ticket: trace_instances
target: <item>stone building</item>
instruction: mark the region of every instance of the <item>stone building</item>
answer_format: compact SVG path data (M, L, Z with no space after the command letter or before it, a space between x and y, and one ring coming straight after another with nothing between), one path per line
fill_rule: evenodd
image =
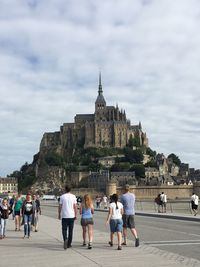
M43 136L40 147L40 151L48 150L48 148L54 148L54 151L59 154L63 154L63 151L72 149L78 145L84 146L85 148L90 147L102 147L106 146L109 147L122 148L126 146L129 140L130 136L135 137L135 136L139 137L140 143L141 145L148 146L148 139L146 135L142 130L141 122L137 125L131 125L131 121L127 119L125 110L119 109L118 105L114 106L108 106L104 97L102 88L101 79L101 75L100 73L99 78L98 95L95 104L95 112L92 114L76 114L75 118L73 123L65 123L60 127L60 131L52 133L45 133Z
M10 193L13 194L18 192L18 183L17 178L11 177L0 177L0 193L2 194L6 194Z
M107 168L111 167L112 166L116 163L116 159L120 159L119 158L121 159L125 157L124 155L114 155L112 156L108 156L97 158L98 162L98 163Z
M125 184L136 185L137 183L135 175L135 172L133 171L128 172L128 171L126 172L111 172L110 177L111 175L111 180L112 182L116 182L118 186L124 186Z
M91 173L88 178L88 186L89 188L93 188L99 191L105 192L106 190L106 186L107 184L110 180L110 175L108 170L101 170L98 172L91 172Z
M136 185L135 171L129 172L110 172L107 170L101 170L98 172L91 172L91 173L88 178L88 187L91 188L95 188L95 190L106 192L106 187L109 182L113 182L117 184L117 186L122 186L128 183L128 184L132 185Z

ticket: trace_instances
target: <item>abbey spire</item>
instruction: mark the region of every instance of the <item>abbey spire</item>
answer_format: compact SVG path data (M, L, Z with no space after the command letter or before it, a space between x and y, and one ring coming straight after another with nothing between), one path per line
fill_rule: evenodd
M106 102L103 95L102 85L101 78L101 71L99 74L99 80L98 91L98 95L95 103L96 109L100 108L104 108L106 106Z
M101 81L101 72L99 72L99 87L98 94L101 95L103 94L102 86Z

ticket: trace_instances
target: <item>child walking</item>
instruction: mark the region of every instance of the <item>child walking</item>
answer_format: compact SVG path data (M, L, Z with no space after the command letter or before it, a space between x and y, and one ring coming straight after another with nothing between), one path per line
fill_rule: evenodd
M113 243L114 233L117 232L118 246L118 250L122 250L121 241L122 243L122 237L123 223L122 219L123 209L123 205L119 202L118 201L118 196L117 194L113 194L111 198L111 202L109 208L106 224L110 223L110 240L109 242L110 246L113 246Z
M0 205L0 216L1 220L0 231L0 239L2 239L6 237L5 232L6 234L6 226L7 220L9 216L12 212L11 208L9 208L7 199L5 197Z
M81 220L81 224L83 231L83 246L86 246L86 242L87 228L88 230L88 239L89 237L88 249L92 249L93 233L93 223L94 225L93 219L94 209L92 200L89 194L86 194L84 197L83 201L81 204L80 208Z

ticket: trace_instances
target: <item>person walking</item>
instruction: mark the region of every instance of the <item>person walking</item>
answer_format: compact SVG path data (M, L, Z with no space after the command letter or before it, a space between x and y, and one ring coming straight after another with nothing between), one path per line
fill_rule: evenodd
M23 203L22 210L23 221L24 227L24 239L27 235L27 237L30 238L31 224L33 223L32 219L35 212L35 210L32 199L31 194L28 193L26 196L26 198Z
M157 209L158 213L161 213L161 208L162 204L160 196L162 194L158 194L156 198L155 197L154 201L157 206Z
M95 199L96 204L96 208L99 209L100 209L101 199L101 197L97 195Z
M108 205L108 199L106 195L104 195L102 199L103 201L103 205L104 209L107 209Z
M162 207L162 213L166 213L167 200L167 196L163 191L160 196Z
M130 185L126 184L124 190L125 191L123 195L121 197L121 202L123 205L124 209L124 213L122 217L123 221L123 231L124 243L123 241L122 245L127 245L127 228L129 228L130 229L132 234L135 238L135 247L138 247L139 245L139 240L136 229L135 228L135 223L134 219L135 211L135 196L134 194L129 192L130 187L128 186Z
M14 220L15 215L14 214L14 210L13 209L15 201L15 195L13 195L12 198L9 199L9 203L8 203L10 208L12 209L12 219Z
M84 195L83 202L82 202L80 207L81 223L82 228L83 232L83 246L86 246L86 241L87 229L88 231L88 239L89 237L88 249L92 249L93 233L93 223L94 225L93 217L94 211L93 202L89 194L85 194L87 195Z
M33 231L38 232L38 225L39 219L39 215L41 215L41 208L40 201L38 196L35 195L37 194L33 194L33 198L34 212L35 210L33 217L32 222L33 220L33 225L35 229L35 230Z
M196 216L198 212L198 205L199 199L198 195L197 195L193 192L192 196L191 197L191 208L194 216Z
M0 239L2 239L6 237L6 226L7 220L9 216L12 212L12 210L10 206L9 208L8 202L6 198L5 197L2 201L2 203L0 205Z
M64 249L70 248L72 243L73 235L74 221L76 220L77 216L77 204L76 197L75 195L70 193L71 189L69 186L66 186L65 189L65 193L60 197L60 201L58 209L58 219L61 219L62 217L62 232L64 244ZM68 237L67 235L68 232Z
M15 231L20 231L21 224L22 212L22 207L23 203L21 195L22 194L18 194L18 195L14 204L14 209L15 225Z
M112 201L109 206L108 216L107 217L106 224L110 223L110 239L109 243L112 248L113 244L114 233L117 232L118 246L118 250L122 250L121 241L122 243L122 235L123 223L122 219L123 209L123 205L118 200L118 196L117 194L113 194L112 197Z

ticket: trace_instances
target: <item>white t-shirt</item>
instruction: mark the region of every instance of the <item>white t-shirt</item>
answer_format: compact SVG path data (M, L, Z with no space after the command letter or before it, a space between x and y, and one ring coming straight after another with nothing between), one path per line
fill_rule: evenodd
M103 198L103 202L106 203L107 203L107 197L105 195Z
M165 203L167 202L167 195L165 194L161 194L160 197L161 201Z
M118 209L116 209L116 205L115 202L111 202L109 208L113 209L112 210L112 214L111 219L121 219L122 217L121 210L123 207L122 203L118 202L117 203Z
M76 198L76 196L70 193L67 193L63 194L60 198L60 204L62 205L61 216L63 218L74 218L75 216L74 208L74 204L76 204L77 203Z
M195 205L198 205L199 199L199 198L195 193L193 196L192 194L191 200L193 200Z

